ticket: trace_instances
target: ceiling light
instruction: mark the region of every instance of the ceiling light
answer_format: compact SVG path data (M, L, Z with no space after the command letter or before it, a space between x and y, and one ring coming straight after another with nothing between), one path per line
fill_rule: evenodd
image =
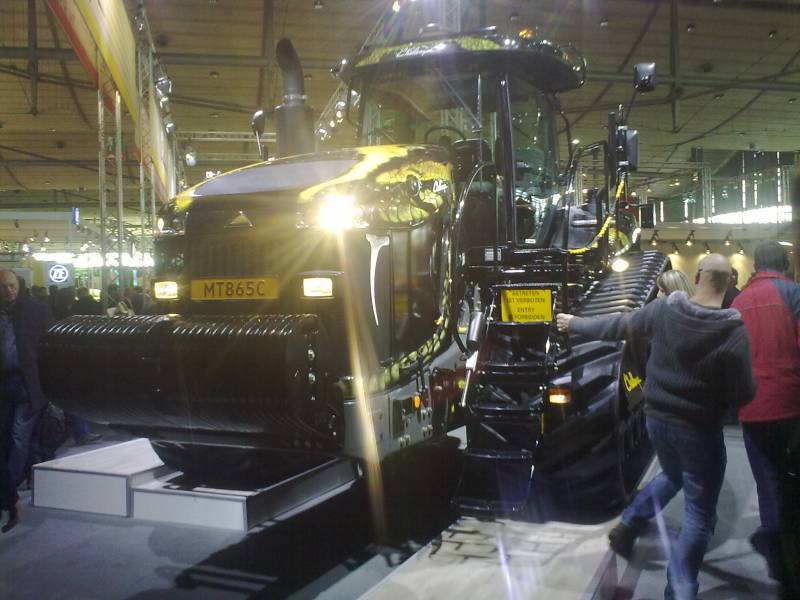
M578 145L580 142L581 141L577 138L576 138L572 140L572 144L574 145Z
M724 93L718 93L713 96L714 101L720 99L724 97Z
M213 71L213 70L209 72L209 76L214 79L219 78L220 74L218 71Z
M786 241L779 241L778 243L783 246L793 247L792 246L794 245L790 242Z
M689 247L693 246L695 240L694 231L695 230L691 230L685 241L685 246Z
M394 0L393 4L392 5L392 11L396 13L400 11L400 4L398 0Z
M732 243L732 232L729 232L727 236L725 237L724 242L723 242L725 246L730 246Z
M694 23L688 23L686 27L686 31L687 33L691 33L695 31L696 27Z
M608 27L609 23L609 21L607 17L602 17L599 23L600 27Z
M654 232L651 237L650 240L650 245L655 247L656 246L657 246L660 241L660 237L658 233L658 230L654 230Z
M210 116L212 118L219 118L220 114L215 112L213 113L211 113Z
M315 0L313 4L313 8L316 10L320 10L324 8L324 4L323 0Z
M740 255L744 255L745 253L745 251L743 246L740 241L738 245L739 247L738 252Z
M778 32L778 30L777 29L773 29L768 32L768 35L769 39L773 39L777 36Z
M43 238L44 243L48 243L51 241L49 237L47 230L45 233L44 240Z
M672 242L672 250L671 254L675 254L676 255L680 254L679 248L675 242Z
M704 244L705 251L704 249L706 255L712 254L711 253L711 249L708 243L706 241Z
M788 103L791 104L795 103L797 99L796 97L793 97L788 99Z

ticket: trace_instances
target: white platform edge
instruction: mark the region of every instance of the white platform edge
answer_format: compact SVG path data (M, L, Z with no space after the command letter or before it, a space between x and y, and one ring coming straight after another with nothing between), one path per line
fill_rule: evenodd
M33 466L33 485L32 504L37 507L129 517L131 513L131 488L173 471L156 458L147 440L138 439L96 449L38 464ZM92 460L102 454L106 457L115 452L129 454L133 452L142 455L144 466L131 467L128 471L101 467L103 461Z

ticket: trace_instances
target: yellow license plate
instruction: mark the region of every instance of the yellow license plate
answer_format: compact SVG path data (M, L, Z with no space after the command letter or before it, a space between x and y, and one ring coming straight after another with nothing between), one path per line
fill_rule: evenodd
M552 322L552 291L548 289L506 289L501 291L501 306L502 320L506 322Z
M265 277L260 278L214 279L205 279L191 280L191 299L199 301L214 300L251 300L278 299L278 282L276 278Z

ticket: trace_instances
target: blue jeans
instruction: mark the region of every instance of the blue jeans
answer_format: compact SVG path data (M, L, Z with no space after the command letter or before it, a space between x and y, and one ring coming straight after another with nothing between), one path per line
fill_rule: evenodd
M668 553L666 599L695 600L698 590L698 575L707 546L717 521L716 507L724 476L727 457L721 428L710 431L696 430L684 425L648 416L647 427L662 470L635 498L622 514L622 521L641 530L680 490L684 490L685 504L683 523L679 534Z
M9 377L4 377L0 389L0 396L5 406L3 411L4 423L3 431L4 435L2 441L5 446L9 476L14 487L20 484L25 478L28 466L33 431L41 411L33 409L27 390L21 376L14 375Z

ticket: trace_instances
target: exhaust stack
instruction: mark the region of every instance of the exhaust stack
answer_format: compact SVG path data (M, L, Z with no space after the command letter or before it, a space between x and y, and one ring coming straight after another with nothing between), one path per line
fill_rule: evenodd
M314 152L315 148L313 132L313 117L311 108L306 105L306 96L304 92L304 81L302 67L298 56L291 41L285 37L278 41L276 49L276 57L283 76L283 103L275 108L277 147L277 157L281 157Z

